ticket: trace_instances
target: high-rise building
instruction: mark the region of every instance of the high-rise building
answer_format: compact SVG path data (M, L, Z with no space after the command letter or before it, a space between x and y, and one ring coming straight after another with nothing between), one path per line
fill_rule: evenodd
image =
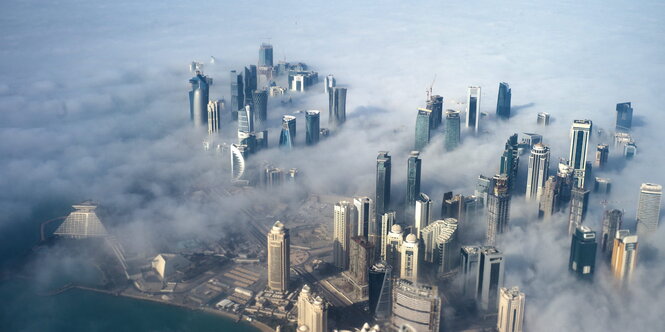
M461 211L458 218L459 221L465 223L474 223L482 217L484 213L484 204L482 198L478 197L474 195L468 196L463 196L463 203L461 203L462 207Z
M432 116L432 111L428 109L422 108L418 109L416 124L415 129L415 150L422 151L429 143L430 139L430 135Z
M386 212L390 204L391 176L391 157L387 151L380 151L377 156L376 171L376 182L375 199L377 219ZM388 229L377 229L382 234L386 233Z
M421 165L422 161L419 157L419 151L411 151L410 155L408 159L407 178L406 206L407 210L412 210L415 206L415 202L417 197L420 193L421 171Z
M595 159L594 166L600 169L604 168L606 165L608 160L609 154L609 148L607 144L601 144L597 145L596 155Z
M613 242L616 234L619 229L621 229L623 216L623 211L617 209L605 210L602 221L601 246L601 252L605 257L607 262L611 259Z
M637 147L634 141L633 141L626 143L626 145L624 146L624 150L623 154L625 159L629 160L633 159L637 152Z
M353 236L360 236L366 239L368 239L370 225L375 216L373 210L373 204L372 200L368 197L355 197L353 201L356 210L357 220L354 224L353 231Z
M333 228L333 262L334 266L342 270L347 270L349 263L349 250L352 227L351 225L355 220L356 211L354 205L347 201L340 201L334 205Z
M395 223L396 216L396 212L391 211L384 213L381 217L381 227L382 231L380 232L378 237L376 237L376 242L374 243L380 244L380 250L377 250L377 254L378 254L381 260L386 260L386 252L387 238L390 231L392 230ZM401 225L400 227L400 233L401 231ZM398 266L395 267L398 268Z
M526 194L526 200L540 200L544 187L549 175L549 163L550 153L549 148L541 143L538 143L533 146L529 160L527 181Z
M559 163L557 170L558 189L558 193L557 210L562 210L570 202L572 189L575 185L574 171L572 167L568 165L568 160L562 159Z
M433 130L437 129L441 125L442 121L443 107L443 97L439 95L433 95L427 102L427 109L431 110L431 114L430 129Z
M276 221L267 235L268 267L268 287L274 291L284 292L288 291L290 279L290 240L289 231L280 221Z
M492 190L493 184L491 179L485 176L481 175L480 174L477 180L476 187L474 191L474 195L482 199L484 204L487 204L488 200L488 196Z
M491 247L482 247L479 251L480 254L478 262L477 283L476 281L477 288L476 299L478 307L483 313L493 313L497 311L499 289L503 287L504 271L504 256L497 248Z
M259 124L263 124L267 121L268 91L266 90L255 90L252 92L252 96L253 106L255 111L254 113L256 120Z
M324 89L324 93L329 94L332 89L332 88L336 87L336 80L333 75L329 74L331 75L326 76L325 79Z
M572 189L571 194L571 199L569 217L569 225L568 229L569 235L572 235L576 228L582 224L586 217L587 211L588 210L589 196L590 191L585 189L576 187Z
M422 261L419 238L413 233L407 235L400 248L400 278L412 281L413 282L418 282L420 267L420 261Z
M575 231L572 237L569 264L569 270L573 272L577 277L583 280L592 280L595 268L596 252L597 246L596 237L596 233L586 226L580 225Z
M296 117L289 115L284 115L282 119L282 127L280 135L279 144L280 147L288 149L293 149L295 145L296 127Z
M587 162L586 164L589 139L592 128L592 124L591 120L574 120L573 124L571 128L570 137L571 140L569 158L569 166L573 169L577 187L584 188L587 184L584 183Z
M284 171L280 168L275 168L271 166L267 166L264 171L264 177L263 181L266 188L276 188L283 184L284 180Z
M439 331L441 309L441 299L438 294L438 290L436 286L430 286L401 279L396 281L394 285L393 292L391 323L393 329L397 331L436 332Z
M233 121L236 121L238 116L237 111L245 107L244 86L244 81L242 75L234 70L230 72L231 92L231 112Z
M498 317L497 320L497 328L498 332L522 332L523 330L524 315L525 309L525 294L520 291L518 287L508 288L500 288Z
M317 332L328 332L327 326L328 305L321 297L314 294L313 293L309 285L305 284L303 287L297 299L298 317L297 321L298 325L298 331Z
M521 149L527 149L529 150L533 148L536 144L544 142L543 141L543 136L539 134L533 133L525 133L527 132L523 133L520 142L518 146Z
M434 263L439 264L444 258L440 256L439 243L451 243L457 241L457 235L456 231L458 226L458 221L454 218L445 218L447 219L437 220L420 230L420 238L423 245L423 261L430 263ZM458 261L459 251L459 247L453 251L455 252L443 251L447 255L454 255L455 257L447 261L446 264L451 264ZM446 234L442 237L440 237L441 234ZM449 249L450 247L444 249Z
M548 126L550 122L550 114L546 112L539 112L537 116L537 124L540 126Z
M208 102L207 108L207 112L208 122L207 120L208 128L208 135L218 134L220 130L222 121L222 113L224 112L225 104L224 100L222 99L220 100L212 101L212 100Z
M404 241L404 234L402 228L399 224L392 224L390 231L386 236L384 254L382 258L384 260L390 265L394 267L393 273L398 277L400 272L401 266L401 248Z
M499 86L496 114L499 118L504 119L510 119L511 103L511 89L507 83L501 82Z
M616 231L611 258L611 270L617 282L624 286L629 282L632 277L637 262L638 242L638 235L630 235L628 230Z
M558 211L557 207L558 195L558 177L554 176L549 176L548 180L545 183L542 194L539 201L539 212L538 217L541 219L549 219L554 213Z
M256 65L250 65L249 68L245 66L243 75L244 81L244 95L245 99L244 101L244 105L250 105L253 103L252 96L253 91L257 90L257 69Z
M306 145L314 145L318 143L320 138L320 111L316 110L309 110L305 112L306 128Z
M351 238L349 250L349 270L343 273L353 286L355 294L357 298L367 298L368 294L368 272L373 263L374 246L361 236L356 236Z
M604 194L608 194L611 192L612 182L610 178L607 178L595 177L594 182L594 193Z
M461 292L464 298L471 299L475 299L477 293L478 265L480 254L481 246L462 246L460 253Z
M515 133L509 137L505 145L504 151L500 159L500 174L507 176L508 191L512 191L517 177L518 172L519 160L519 152L518 135Z
M245 172L246 165L245 160L248 153L246 145L238 144L233 144L230 146L231 168L232 181L238 181L242 180Z
M258 65L262 67L272 67L273 65L273 46L269 44L265 43L264 43L260 46L259 53L259 61Z
M377 320L383 320L388 318L390 314L392 302L392 267L385 262L381 261L372 266L369 271L368 276L369 289L368 300L370 315Z
M192 89L189 93L190 109L190 118L196 128L203 128L207 127L207 122L208 116L207 108L209 101L209 87L213 82L212 78L210 78L197 71L196 76L189 80Z
M481 92L481 88L472 86L468 88L468 93L466 111L466 128L471 130L476 135L479 131L480 110Z
M459 256L460 247L458 237L458 221L453 218L447 218L443 220L443 224L437 235L436 242L435 261L438 265L438 275L441 277L445 277L450 275L458 269L460 262L459 263L460 254Z
M429 224L431 217L431 210L432 202L430 198L425 193L420 193L417 198L415 204L414 222L415 234L419 234L420 230L427 226Z
M649 183L643 183L640 188L640 193L637 211L637 235L643 238L645 238L656 231L658 227L662 192L662 186L657 184Z
M507 230L510 213L510 206L511 198L508 189L508 178L504 175L496 175L494 178L494 184L492 192L488 197L487 210L488 214L486 240L486 245L495 245L497 234L502 234Z
M625 103L618 103L616 106L616 110L617 114L616 119L616 132L629 132L632 126L632 120L633 110L629 101Z
M250 105L246 105L244 108L238 111L238 133L249 133L254 132L255 127L254 126L254 109Z
M464 209L464 205L465 201L463 196L460 194L455 195L450 198L444 200L442 206L442 218L455 218L461 220ZM452 194L452 192L449 193Z
M340 126L345 122L346 118L346 102L347 88L334 87L329 90L329 127L336 128Z
M445 115L446 115L445 128L445 135L444 146L447 151L451 151L455 149L459 146L460 142L460 112L453 110L446 110Z

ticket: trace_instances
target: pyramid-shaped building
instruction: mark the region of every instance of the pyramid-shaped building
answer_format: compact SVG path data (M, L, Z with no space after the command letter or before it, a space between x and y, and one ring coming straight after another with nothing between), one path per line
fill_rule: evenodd
M91 202L84 202L73 206L74 210L57 229L54 233L54 235L69 238L80 239L94 237L103 237L108 236L108 232L94 211L98 207Z

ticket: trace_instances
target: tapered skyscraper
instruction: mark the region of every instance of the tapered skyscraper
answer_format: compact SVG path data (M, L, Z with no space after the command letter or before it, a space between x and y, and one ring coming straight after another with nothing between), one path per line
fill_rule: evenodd
M529 159L526 193L526 200L540 200L544 187L549 175L549 161L550 155L549 148L541 143L536 143L532 149Z
M346 118L346 102L347 88L334 87L329 90L329 124L332 128L336 128L340 126L345 122Z
M428 109L420 108L419 107L416 121L415 134L415 150L422 151L429 142L430 140L430 135L432 116L432 111Z
M629 132L632 126L632 119L633 111L630 101L625 103L620 103L616 105L616 110L617 114L616 119L616 132Z
M457 148L460 143L460 119L459 112L454 110L447 110L445 114L445 137L444 146L447 151L451 151Z
M295 145L296 129L296 117L289 115L284 115L282 119L282 127L280 135L279 144L280 148L293 149Z
M595 268L596 252L597 246L596 237L596 233L586 226L579 226L575 231L572 237L569 262L569 270L575 274L579 278L583 280L592 280Z
M189 93L190 109L190 118L196 128L206 128L207 126L208 115L207 108L209 101L209 86L212 85L212 79L197 71L196 76L189 80L192 89Z
M264 124L267 120L268 94L268 90L254 90L252 95L253 105L255 111L255 115L256 121L260 125Z
M647 237L656 231L658 227L662 192L662 186L657 184L649 183L643 183L640 188L640 193L637 211L637 235L643 238Z
M569 166L573 169L577 187L582 188L589 185L584 183L587 163L588 144L592 128L592 124L591 120L574 120L573 124L571 128L570 137L571 141L570 145L569 162Z
M502 82L499 86L498 98L497 102L496 115L502 119L506 119L510 118L511 104L511 90L508 83Z
M306 126L306 145L314 145L319 142L320 134L320 111L316 110L309 110L305 112Z
M466 108L466 128L472 132L472 133L477 134L479 130L480 112L480 107L481 87L468 87L467 105Z
M419 151L411 151L408 161L407 178L407 189L406 206L407 210L412 210L415 206L415 202L417 197L420 193L421 169L421 163L422 161L419 157Z
M387 319L390 315L392 300L392 266L388 265L384 260L371 267L368 274L369 292L369 302L368 300L370 314L377 319Z
M508 178L504 175L496 175L494 178L494 185L491 193L488 197L487 210L488 215L486 239L486 245L495 245L497 234L502 234L507 230L510 212L510 195L508 191Z
M504 288L500 288L498 317L497 322L497 328L498 332L523 332L523 326L525 307L525 294L520 291L518 287L508 288Z
M288 291L290 279L290 242L289 231L280 221L276 221L267 236L268 266L268 286L271 290L276 291L284 292Z
M325 77L324 89L324 93L329 94L333 87L334 88L336 85L336 80L333 75L329 75Z

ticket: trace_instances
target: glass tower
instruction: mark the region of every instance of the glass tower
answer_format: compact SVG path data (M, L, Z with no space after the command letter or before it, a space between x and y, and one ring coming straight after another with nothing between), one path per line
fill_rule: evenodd
M273 49L272 45L264 43L260 46L259 55L259 66L270 67L274 66L273 65Z
M408 159L407 182L407 189L406 206L407 210L412 210L415 206L415 204L417 197L420 193L421 171L421 165L422 161L419 157L419 151L412 151Z
M481 88L472 86L468 88L467 106L466 111L467 115L466 122L466 128L471 130L475 134L477 134L479 130L480 106Z
M504 119L510 119L511 103L511 90L508 84L502 81L499 86L498 99L497 103L496 114L499 118Z
M376 169L376 182L375 201L376 219L380 220L381 216L386 213L390 204L391 178L391 157L387 151L380 151L377 156ZM387 232L387 229L383 229L378 226L378 231L381 236Z
M569 270L575 274L579 278L583 280L591 280L595 269L596 251L597 246L596 237L596 233L586 226L580 226L575 231L572 237L569 264Z
M592 124L591 120L574 120L573 124L571 128L570 137L571 140L569 158L569 166L572 167L577 184L577 187L583 188L586 185L584 180L586 171L586 163L589 139L592 128Z
M346 120L346 99L347 89L345 88L334 87L329 90L329 125L334 128L341 126Z
M244 85L242 75L240 75L234 70L230 72L231 92L231 112L233 121L237 121L238 117L237 111L244 107Z
M432 111L428 109L419 108L418 110L416 123L415 134L415 150L422 151L429 142L430 140L430 135L432 116Z
M446 114L445 123L445 137L444 146L447 151L451 151L457 148L460 143L460 112L453 110L447 110L445 114Z
M296 128L296 117L289 115L284 115L282 119L282 127L280 135L279 144L281 148L291 149L295 146Z
M253 106L255 110L255 117L258 123L263 124L267 119L268 94L268 90L254 90L252 94Z
M430 129L435 130L442 124L443 105L444 100L442 96L438 95L433 95L427 102L427 109L431 110L431 116Z
M527 180L526 195L526 200L533 200L531 199L539 200L542 194L543 189L548 178L550 152L548 147L540 143L538 143L533 146L529 160Z
M209 87L212 83L212 79L199 72L197 72L196 76L189 80L192 89L189 93L190 109L190 118L191 120L197 128L202 127L207 127L208 114L207 109L209 101Z
M629 132L632 126L632 120L633 110L629 101L625 103L620 103L616 105L616 110L617 114L616 119L616 132Z
M320 111L316 110L309 110L305 112L306 128L306 145L314 145L319 142L320 134Z

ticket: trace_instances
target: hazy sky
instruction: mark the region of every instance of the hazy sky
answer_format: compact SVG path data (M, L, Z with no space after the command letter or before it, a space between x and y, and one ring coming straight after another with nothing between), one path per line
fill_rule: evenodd
M478 174L494 175L505 140L514 132L538 131L552 149L552 163L567 155L569 126L573 119L592 118L595 128L613 129L616 102L632 101L634 109L634 133L639 151L635 159L602 173L615 181L609 204L626 210L626 223L632 226L640 182L665 183L662 170L663 112L664 97L660 90L665 78L665 4L659 1L504 1L499 4L494 1L383 1L375 6L346 1L313 3L298 1L218 1L139 3L132 1L97 2L89 1L3 1L0 5L0 206L0 250L12 253L33 244L35 236L18 245L15 238L35 233L40 221L67 212L67 205L92 197L111 209L113 229L131 230L148 248L156 237L149 225L158 225L177 232L205 236L210 226L232 222L239 203L249 204L247 197L220 199L195 193L225 186L229 175L219 169L222 160L201 152L200 135L190 128L187 94L188 62L216 57L217 63L204 69L215 80L210 97L229 99L228 71L257 62L259 43L269 41L274 45L275 60L304 61L324 76L332 72L340 85L349 87L346 129L314 148L300 148L286 155L274 148L255 157L286 167L298 167L304 174L305 189L320 193L373 196L376 151L392 151L394 196L400 201L405 179L407 155L413 144L416 108L424 106L425 90L437 75L432 89L445 97L445 108L463 109L467 85L483 86L481 110L494 115L499 81L511 83L514 118L497 126L491 118L481 125L488 133L479 138L464 137L463 147L451 153L444 152L439 135L423 153L423 190L439 202L441 193L449 190L470 194ZM644 248L632 293L616 294L600 263L595 284L579 284L566 273L570 239L562 234L564 219L543 225L534 219L535 207L513 199L512 229L498 245L507 253L506 286L520 285L526 293L528 330L654 330L665 325L665 266L662 228ZM271 128L276 128L280 115L303 109L328 110L321 84L312 93L296 97L292 108L270 104ZM599 230L600 198L594 195L588 224ZM535 113L550 112L555 120L546 130L535 127ZM299 141L303 141L304 121L298 118ZM278 131L270 130L271 145L276 143ZM594 144L608 141L595 136Z

